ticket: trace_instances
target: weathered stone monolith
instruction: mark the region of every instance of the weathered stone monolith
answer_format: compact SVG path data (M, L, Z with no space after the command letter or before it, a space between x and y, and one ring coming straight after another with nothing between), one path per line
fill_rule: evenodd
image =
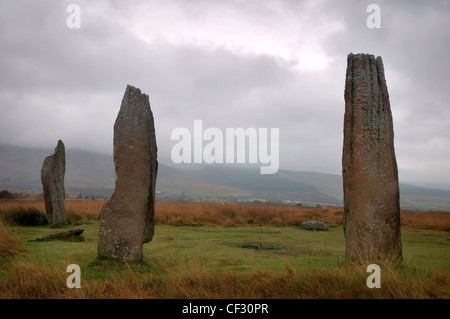
M43 192L46 212L49 223L53 225L59 222L65 221L66 217L65 206L65 190L64 185L65 165L66 161L65 156L65 147L62 141L59 140L53 154L45 158L41 171L41 180L43 187Z
M151 241L154 233L155 189L157 170L157 149L153 116L150 106L148 95L142 94L140 90L128 85L122 101L121 107L114 125L114 159L116 174L115 190L111 198L102 208L100 214L100 227L98 243L98 256L105 257L126 261L138 261L142 259L143 244Z
M350 258L377 258L402 259L402 251L400 225L400 215L398 173L394 147L393 123L382 58L366 54L348 54L345 89L344 138L342 163L343 168L344 204L344 229L346 244L346 256Z

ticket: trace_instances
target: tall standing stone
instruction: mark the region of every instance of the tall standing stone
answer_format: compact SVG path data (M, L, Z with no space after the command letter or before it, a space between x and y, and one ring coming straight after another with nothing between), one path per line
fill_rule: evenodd
M343 167L344 205L344 229L346 244L346 254L348 258L359 257L366 257L402 259L402 250L400 228L400 214L398 174L393 139L393 123L383 64L381 57L376 58L372 55L362 54L349 54L347 60L345 92L344 140L342 161Z
M65 221L66 217L65 206L65 190L64 185L65 165L66 161L65 156L65 147L62 141L59 140L53 154L45 158L41 171L41 181L43 186L43 190L46 213L47 213L47 218L50 224L55 224L59 222Z
M100 227L98 243L98 256L105 257L126 261L138 261L142 259L143 244L151 241L154 233L155 189L157 170L157 149L153 115L150 108L149 97L136 88L128 85L122 101L121 107L114 125L114 159L116 174L116 183L114 192L111 198L102 208L100 214Z

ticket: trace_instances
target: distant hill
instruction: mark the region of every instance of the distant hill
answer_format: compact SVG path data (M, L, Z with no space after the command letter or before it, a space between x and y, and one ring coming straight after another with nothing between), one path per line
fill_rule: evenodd
M280 170L276 175L260 175L259 168L239 167L231 165L194 165L186 167L174 167L159 163L157 187L157 196L160 200L181 201L241 201L250 202L259 201L277 203L342 206L343 202L342 179L340 175L322 173ZM74 197L98 196L109 197L113 192L115 180L113 160L112 156L88 151L70 149L66 145L66 170L65 183L67 192ZM53 149L38 149L0 145L0 189L26 190L41 193L40 171L44 158L53 153ZM450 211L450 190L426 188L400 183L401 205L403 209L440 210Z
M4 187L41 188L40 174L43 161L47 156L52 154L55 149L38 149L10 146L0 146L0 185ZM66 147L66 167L65 184L67 187L102 188L108 188L113 189L115 180L113 160L111 156L82 150L73 150Z

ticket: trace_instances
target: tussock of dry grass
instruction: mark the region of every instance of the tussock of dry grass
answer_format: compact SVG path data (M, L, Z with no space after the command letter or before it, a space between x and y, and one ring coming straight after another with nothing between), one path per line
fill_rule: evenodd
M9 270L7 279L0 281L0 298L5 299L29 299L42 298L46 299L53 298L57 298L67 293L66 278L66 274L51 267L42 265L35 263L30 263L25 261L21 261L13 264Z
M20 252L22 248L22 243L18 237L10 232L3 224L0 220L0 258L4 258L9 256L14 255Z

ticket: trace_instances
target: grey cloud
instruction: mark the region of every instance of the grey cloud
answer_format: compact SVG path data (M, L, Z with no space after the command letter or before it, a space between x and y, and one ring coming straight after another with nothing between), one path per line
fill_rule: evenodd
M220 2L222 7L239 12L239 18L247 16L257 23L283 24L282 16L291 18L297 14L313 25L312 29L326 26L327 20L343 22L344 29L318 41L330 62L323 71L298 70L270 55L232 52L225 46L209 50L185 43L175 43L159 38L149 44L143 42L128 27L135 12L149 3L145 1L80 2L83 11L81 30L70 30L65 25L67 1L27 1L13 2L1 1L0 20L0 111L0 143L52 147L60 137L68 147L91 149L112 153L112 128L126 84L136 85L149 95L155 118L160 159L170 162L171 131L177 127L192 128L194 119L202 119L205 127L280 127L280 160L282 168L340 173L344 103L343 94L347 53L368 52L383 57L394 116L395 140L401 179L443 185L450 177L449 169L450 117L448 79L450 64L446 62L450 35L450 11L445 1L378 1L382 10L382 27L378 30L368 29L365 24L368 14L365 10L370 1L280 1L276 12L271 14L269 1L234 1ZM214 4L210 1L201 2L167 1L166 5L203 17ZM305 12L315 14L306 17Z

